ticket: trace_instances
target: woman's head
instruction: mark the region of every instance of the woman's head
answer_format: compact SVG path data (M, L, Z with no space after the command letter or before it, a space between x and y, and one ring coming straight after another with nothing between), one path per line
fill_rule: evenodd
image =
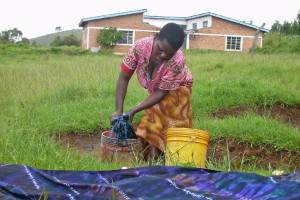
M182 46L184 39L184 32L182 28L178 25L174 23L168 23L161 29L159 33L158 38L161 41L166 40L171 47L175 50L177 50Z
M184 38L184 32L180 26L174 23L169 23L164 26L159 33L157 38L155 39L153 48L153 52L152 52L155 58L160 61L167 60L169 60L176 52L182 46Z

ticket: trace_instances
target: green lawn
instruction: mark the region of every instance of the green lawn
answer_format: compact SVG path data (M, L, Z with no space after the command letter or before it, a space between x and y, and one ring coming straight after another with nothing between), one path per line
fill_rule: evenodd
M111 55L94 55L90 54L69 56L62 54L51 54L31 55L27 54L11 55L0 55L0 148L0 163L23 164L42 169L101 170L118 169L122 165L114 164L105 164L91 156L81 157L75 152L60 148L61 144L54 139L53 135L66 134L70 132L81 134L93 134L96 129L105 130L110 129L109 116L114 110L114 97L115 87L123 57ZM191 70L194 78L192 105L195 128L209 131L211 140L217 140L221 138L233 138L238 142L248 142L255 146L265 143L273 146L278 150L288 150L300 152L300 135L299 130L270 118L258 116L250 112L243 117L235 118L217 119L212 117L211 113L218 109L226 108L238 105L260 105L265 106L280 102L286 105L300 105L300 56L296 54L274 54L270 55L256 54L252 60L249 54L243 53L195 51L185 51L186 63ZM135 106L147 96L147 91L142 88L134 75L129 87L128 94L125 101L125 110ZM137 125L143 113L136 114L133 124ZM245 168L240 170L267 173L263 170ZM216 164L210 168L223 170L224 164L220 166ZM142 166L146 163L137 163L136 166Z

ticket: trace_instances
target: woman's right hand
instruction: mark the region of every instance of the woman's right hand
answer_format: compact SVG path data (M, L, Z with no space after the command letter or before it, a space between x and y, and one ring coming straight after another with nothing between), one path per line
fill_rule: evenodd
M115 111L110 117L110 123L112 126L112 120L116 117L118 117L122 115L123 113L120 111Z

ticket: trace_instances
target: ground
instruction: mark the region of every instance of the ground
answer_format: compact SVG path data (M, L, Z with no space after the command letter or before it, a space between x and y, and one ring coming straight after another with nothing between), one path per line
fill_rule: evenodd
M243 166L256 164L256 168L262 168L267 169L271 166L274 170L279 167L289 168L290 170L299 169L300 163L300 154L295 152L285 151L275 151L273 147L267 145L263 145L253 148L248 144L239 144L231 139L224 140L222 141L209 141L207 152L207 156L208 162L213 162L217 160L223 160L228 158L228 149L232 167L239 168ZM268 116L276 119L286 124L290 124L291 125L299 130L300 124L300 108L297 106L284 106L280 103L276 103L271 107L255 106L253 109L248 106L237 106L221 110L218 110L213 113L213 117L222 119L227 116L232 116L237 117L242 115L251 109L257 114L263 116ZM67 134L62 137L63 142L62 145L66 148L72 148L78 151L82 157L88 154L92 154L103 160L101 144L101 134L104 130L97 130L93 136L84 135L80 135L76 133L71 133Z

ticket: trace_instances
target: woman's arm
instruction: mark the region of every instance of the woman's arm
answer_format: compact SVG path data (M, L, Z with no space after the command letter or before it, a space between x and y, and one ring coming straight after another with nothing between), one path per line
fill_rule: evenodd
M168 90L164 90L158 89L155 91L147 97L139 104L135 107L124 113L128 115L130 120L132 121L133 118L136 113L143 110L148 108L160 102L169 92Z
M121 116L123 113L123 108L124 100L126 95L128 83L132 76L132 74L130 74L122 70L121 69L117 83L116 89L115 100L115 111L110 117L110 121L112 124L112 119L116 117Z

